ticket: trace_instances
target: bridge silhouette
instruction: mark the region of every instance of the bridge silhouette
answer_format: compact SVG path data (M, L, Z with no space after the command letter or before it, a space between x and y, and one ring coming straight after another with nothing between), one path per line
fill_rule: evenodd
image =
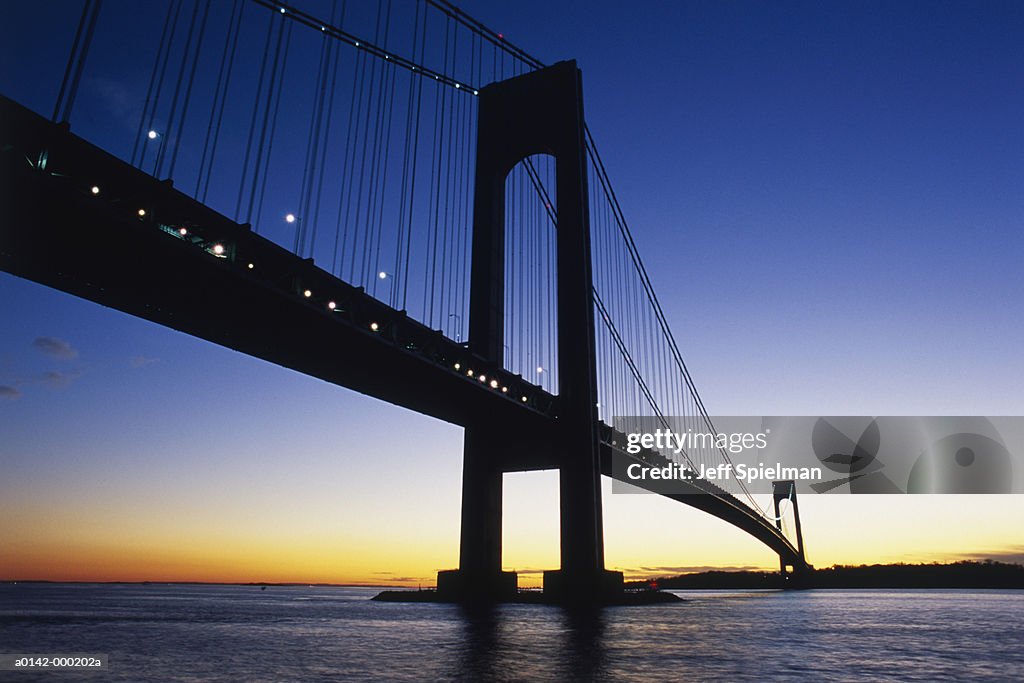
M600 476L613 476L613 460L709 467L730 462L727 452L710 446L674 454L624 452L625 437L611 427L612 416L645 416L713 428L660 307L584 117L582 75L573 61L546 66L446 1L416 0L411 12L396 12L389 1L346 12L336 1L322 17L289 5L258 0L169 0L164 13L131 18L151 38L132 45L109 39L123 28L124 14L87 0L77 24L53 113L48 119L8 97L0 97L0 159L2 170L0 269L28 279L465 428L459 568L438 574L438 593L451 599L500 598L516 593L516 575L501 570L502 478L507 471L559 470L561 567L544 573L544 590L557 600L598 600L622 592L623 574L605 569ZM777 482L773 514L762 510L741 482L692 481L670 497L738 526L778 553L783 574L807 569L796 513L796 544L785 534L779 501L796 498L792 482ZM90 70L129 83L134 124L110 120ZM147 78L129 73L138 64L149 65Z

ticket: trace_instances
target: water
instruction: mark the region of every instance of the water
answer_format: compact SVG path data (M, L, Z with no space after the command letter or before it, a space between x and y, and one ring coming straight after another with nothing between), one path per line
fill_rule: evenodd
M0 672L0 681L64 680L149 681L417 681L814 680L1024 680L1024 591L938 591L679 592L688 602L670 605L609 608L588 613L574 613L550 606L508 605L474 613L452 605L369 602L375 589L332 587L270 587L150 585L0 584L0 652L108 653L110 665L105 672Z

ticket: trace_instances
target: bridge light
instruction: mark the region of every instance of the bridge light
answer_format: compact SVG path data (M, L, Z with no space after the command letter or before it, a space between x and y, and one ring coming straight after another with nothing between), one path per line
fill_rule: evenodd
M98 195L100 192L100 188L97 186L92 186L91 191L92 195Z
M379 330L379 326L377 322L372 322L370 325L370 329L374 331L378 331Z
M354 44L355 47L360 47L360 45L359 41L355 41Z
M178 232L182 237L186 236L188 233L187 228L181 227Z
M528 401L528 400L527 396L522 396L521 400L524 402L524 403Z
M140 217L144 217L146 214L146 213L145 209L140 209L138 210L138 214Z
M479 93L478 90L473 90L473 94L476 95L480 94Z
M472 369L468 369L470 370L467 370L467 374L470 378L471 377L475 374L474 373Z
M544 368L542 366L538 366L537 369L536 368L538 374L542 373L544 372Z
M508 388L507 386L503 386L501 389L502 393L506 393L508 392Z
M378 274L378 278L382 280L387 278L388 274L384 271L380 271Z
M490 383L490 385L491 387L496 389L497 388L499 383L498 384L497 380L492 379Z
M460 370L461 368L461 364L459 363L455 363L454 365L454 369L456 370Z
M280 8L280 10L281 15L286 13L286 9L284 7Z
M487 379L485 375L481 374L480 376L479 374L478 380L481 382L486 382L486 378Z
M332 301L329 301L327 305L328 308L332 311L336 309L336 302Z
M303 293L304 297L309 298L312 296L312 291L308 289L305 289Z
M217 255L223 255L225 250L222 244L215 244L213 248L213 253Z
M248 262L247 268L251 270L252 269L254 269L254 265L251 261L249 264Z
M158 137L158 133L154 130L149 130L147 134L148 139L153 140L154 140Z
M296 217L293 213L288 213L285 217L285 221L288 223L293 223L296 221Z
M455 84L455 89L460 89L461 85L458 83Z

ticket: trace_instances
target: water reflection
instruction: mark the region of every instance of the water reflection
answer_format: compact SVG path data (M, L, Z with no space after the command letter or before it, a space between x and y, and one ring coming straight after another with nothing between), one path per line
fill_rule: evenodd
M547 680L603 680L608 677L607 618L604 609L568 609L553 607L500 605L460 607L455 661L447 677L453 680L480 681Z
M459 680L503 680L498 674L503 669L507 670L507 663L501 662L501 654L502 644L499 636L500 606L483 605L459 606L461 620L459 657L454 677Z
M600 608L563 609L562 620L564 637L562 643L562 668L568 680L601 680L607 676L608 655L606 639L607 623L605 610Z

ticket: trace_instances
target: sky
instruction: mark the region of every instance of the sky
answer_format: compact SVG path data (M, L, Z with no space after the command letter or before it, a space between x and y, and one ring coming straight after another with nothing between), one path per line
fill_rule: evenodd
M1010 2L651 3L585 2L466 2L462 8L547 63L574 57L583 71L587 119L676 337L710 413L722 415L1021 415L1024 335L1024 128L1023 5ZM0 579L280 581L431 585L436 571L458 564L461 429L5 274L0 276ZM812 564L995 558L1024 561L1023 496L818 496L801 498L805 542ZM606 564L634 576L667 574L707 567L775 567L772 552L723 522L655 496L613 495L604 483ZM504 564L530 586L558 562L557 473L541 472L505 476ZM0 30L0 91L48 113L80 4L58 3L61 29L50 36L17 29L38 19L38 8L18 6ZM87 76L82 89L101 87Z

